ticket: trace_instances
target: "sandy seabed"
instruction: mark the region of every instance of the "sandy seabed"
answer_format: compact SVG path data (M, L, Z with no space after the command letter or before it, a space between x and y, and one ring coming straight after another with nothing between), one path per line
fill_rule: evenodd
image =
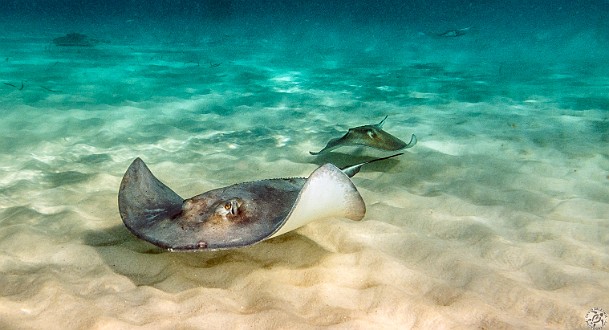
M260 328L418 329L586 328L584 317L593 306L609 310L609 121L606 78L574 72L559 65L534 72L535 79L520 79L533 63L447 63L407 52L393 55L391 62L371 46L356 53L342 49L274 49L271 42L226 38L208 41L208 48L107 44L85 49L60 48L39 39L3 38L0 139L0 328L123 329L138 327L156 329L195 328L239 329ZM122 175L133 158L142 157L157 176L184 197L238 182L275 177L306 176L326 161L342 167L383 153L359 148L343 148L317 158L308 154L351 127L379 122L386 114L385 130L407 141L413 132L420 142L401 157L368 166L353 179L367 205L367 214L361 222L338 219L312 223L292 233L243 249L194 253L168 253L133 237L123 225L117 210L117 192ZM435 55L433 39L424 47Z

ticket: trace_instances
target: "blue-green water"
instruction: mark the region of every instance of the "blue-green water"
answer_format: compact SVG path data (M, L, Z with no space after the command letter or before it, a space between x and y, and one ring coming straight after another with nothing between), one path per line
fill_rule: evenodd
M59 328L304 328L328 326L339 328L586 328L585 315L592 307L609 308L609 68L608 2L435 2L383 2L346 4L322 2L108 2L2 2L0 48L0 322L0 328L39 328L54 323ZM134 157L142 157L157 176L184 197L238 182L277 177L306 176L326 161L342 166L384 153L350 146L318 157L308 155L352 127L379 122L387 114L384 130L407 141L414 132L420 141L402 157L366 168L352 180L366 201L367 213L361 223L338 219L313 223L295 232L244 249L186 254L164 252L133 237L122 224L116 202L120 178ZM52 41L74 31L95 39L92 47L60 47ZM442 37L437 34L465 28L463 36Z

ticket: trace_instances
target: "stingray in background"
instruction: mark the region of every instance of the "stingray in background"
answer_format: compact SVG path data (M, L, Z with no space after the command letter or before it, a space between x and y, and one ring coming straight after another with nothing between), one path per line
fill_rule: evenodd
M401 154L380 158L340 169L329 163L319 167L307 178L270 179L241 183L209 191L187 199L183 199L155 177L140 158L136 158L128 168L121 182L118 198L119 210L124 223L129 230L138 237L155 245L173 251L191 251L228 249L248 246L293 230L313 221L337 217L359 220L363 218L366 209L363 199L349 178L358 173L363 165L401 155Z
M347 133L341 137L330 140L324 148L318 152L308 152L312 155L316 155L344 146L348 146L361 145L383 150L394 151L413 147L417 142L416 136L412 134L410 141L407 143L381 129L388 116L386 116L380 123L373 125L365 125L349 129Z
M78 33L69 33L64 36L55 38L53 39L53 43L58 46L67 47L92 47L102 42L106 43L108 42L97 39L91 38L86 35Z
M449 30L445 31L446 32L436 34L437 36L442 37L458 37L463 36L469 32L469 31L472 27L471 26L465 28Z

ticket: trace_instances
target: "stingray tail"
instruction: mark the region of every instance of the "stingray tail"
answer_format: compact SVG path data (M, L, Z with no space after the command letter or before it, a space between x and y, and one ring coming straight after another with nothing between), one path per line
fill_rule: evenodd
M380 161L395 157L396 157L401 155L405 153L399 153L385 157L373 159L368 161L353 165L341 168L341 171L351 178L352 177L358 173L364 165L379 161Z
M378 129L382 129L382 125L383 126L385 121L388 117L388 115L386 115L379 123L375 125Z
M416 146L417 140L417 139L415 135L413 133L410 140L403 149L410 148L412 148L415 144Z

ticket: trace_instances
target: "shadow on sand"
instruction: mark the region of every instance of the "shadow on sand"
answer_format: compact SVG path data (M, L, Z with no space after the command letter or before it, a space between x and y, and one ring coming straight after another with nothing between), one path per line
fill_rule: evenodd
M163 291L175 293L198 287L226 289L256 271L272 272L276 269L305 269L317 264L331 254L309 239L293 232L244 248L229 250L197 252L169 252L136 238L122 224L106 229L85 232L84 242L95 249L110 268L116 273L128 277L136 286L150 286Z

